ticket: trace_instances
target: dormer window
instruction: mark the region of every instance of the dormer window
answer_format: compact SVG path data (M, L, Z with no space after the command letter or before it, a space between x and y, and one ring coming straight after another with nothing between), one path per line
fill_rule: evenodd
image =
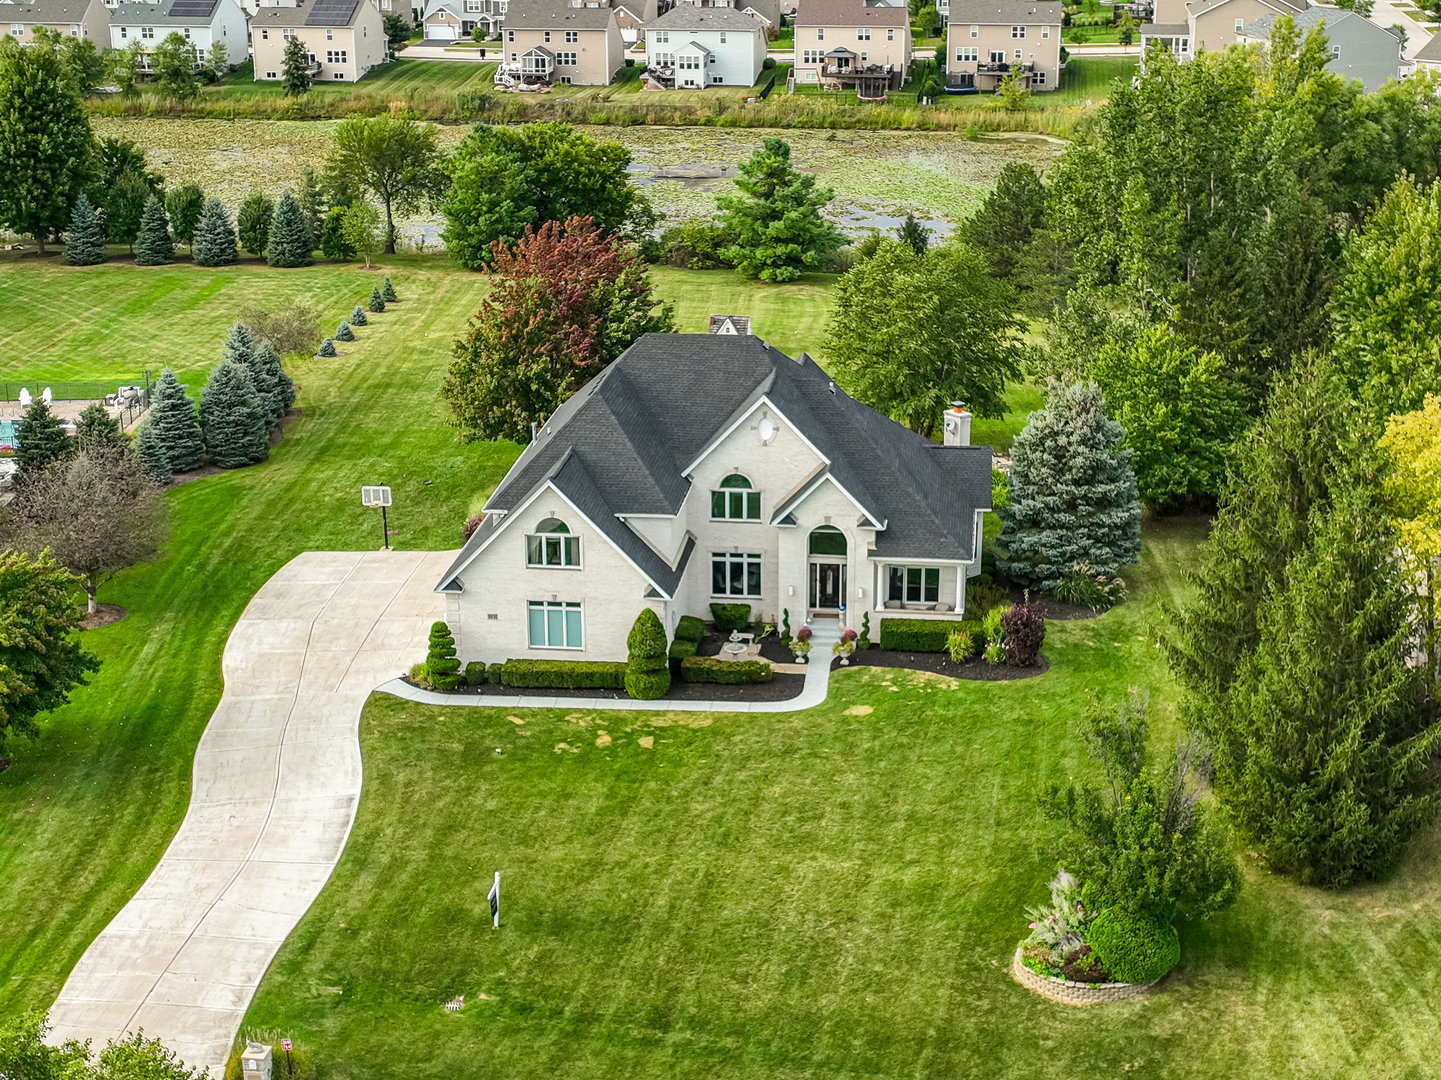
M580 568L580 538L571 534L568 526L559 519L548 517L537 524L535 531L526 535L527 565L533 567Z
M753 489L749 479L740 474L731 474L721 481L719 489L712 491L712 519L719 519L759 521L761 516L761 494Z

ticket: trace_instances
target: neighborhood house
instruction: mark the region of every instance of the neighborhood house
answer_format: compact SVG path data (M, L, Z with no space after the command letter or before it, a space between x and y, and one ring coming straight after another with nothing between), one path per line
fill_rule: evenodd
M4 19L0 23L0 30L21 44L30 44L36 41L36 31L42 29L64 36L91 39L102 52L109 42L109 13L99 0L27 0L22 3L6 3L3 9Z
M757 82L767 54L766 26L755 17L730 7L702 7L681 3L645 27L646 68L644 74L647 89L697 89L712 85L751 86Z
M447 618L463 659L495 662L517 658L625 659L627 634L642 607L654 609L670 634L683 614L709 618L712 602L747 604L756 619L832 619L857 629L868 612L874 637L885 617L955 620L965 611L967 579L979 574L983 515L991 508L991 450L968 445L970 414L955 408L946 415L944 444L936 444L847 396L806 354L791 359L725 316L712 334L647 334L566 403L544 424L484 507L485 516L435 588L447 596Z
M624 62L625 45L615 9L594 0L510 0L503 31L503 59L494 77L495 84L518 90L541 90L555 83L606 86Z
M153 50L171 33L179 33L194 47L197 63L205 64L215 44L223 44L227 63L235 66L243 63L247 56L246 15L235 0L161 0L161 3L123 3L112 10L109 21L109 43L112 48L123 49L138 40L144 49L140 59L141 68L149 71Z
M953 0L946 35L946 89L952 92L994 92L1008 75L1015 73L1023 87L1036 91L1049 91L1059 87L1062 5L1051 0Z
M250 29L255 81L273 81L283 77L285 47L289 40L298 37L306 48L311 78L316 81L355 81L388 59L388 44L380 11L374 0L311 0L293 7L262 6L251 19Z
M855 89L861 99L882 99L888 90L899 90L909 78L912 44L908 7L866 0L801 0L795 20L795 78L798 83L811 84L822 83L844 89Z
M1290 14L1294 17L1308 8L1309 0L1171 0L1156 0L1154 22L1141 26L1142 62L1152 42L1158 42L1179 59L1187 60L1201 49L1220 51L1232 44L1251 42L1242 32L1246 26L1267 15Z

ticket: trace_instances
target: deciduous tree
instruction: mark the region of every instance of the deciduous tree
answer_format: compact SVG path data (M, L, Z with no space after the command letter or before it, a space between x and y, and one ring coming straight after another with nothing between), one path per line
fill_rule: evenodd
M96 613L98 587L115 576L116 572L155 557L168 532L167 507L160 495L160 489L144 464L131 454L111 448L82 450L39 471L18 490L11 508L14 516L14 545L31 553L50 551L60 565L80 577L87 594L90 614Z
M1020 378L1022 324L1014 313L1014 292L992 274L983 257L963 243L951 242L918 256L909 246L889 239L880 245L875 256L850 269L837 286L835 304L827 329L825 355L838 381L857 399L900 420L917 433L933 433L945 408L954 400L964 400L978 416L1002 416L1006 410L1004 392L1007 379Z
M637 253L584 218L564 223L550 222L535 232L527 231L513 251L500 241L495 242L493 283L465 336L455 343L453 361L440 388L463 438L530 440L530 423L541 421L645 333L671 330L671 309L658 307Z
M1132 451L1122 447L1122 427L1106 416L1104 396L1095 384L1050 385L1046 407L1033 413L1026 427L1013 443L1009 503L1000 513L1003 525L1000 543L1007 556L998 563L1014 582L1049 590L1079 562L1103 577L1114 577L1122 564L1137 562L1140 550L1140 507L1135 475L1131 466Z
M150 57L155 89L161 97L178 102L188 102L200 92L196 74L197 59L194 45L177 31L172 31L153 50Z
M496 241L513 245L529 226L537 228L550 221L562 222L574 217L590 217L602 231L623 233L645 201L625 172L631 161L629 151L613 140L598 140L563 123L536 123L517 128L479 125L466 137L447 164L451 185L443 209L448 223L444 234L448 251L459 264L471 270L490 264Z
M90 182L94 148L93 134L78 94L53 48L43 46L21 47L8 35L0 41L0 143L0 225L14 233L34 235L39 252L44 254L46 241L67 226L76 199Z
M1422 409L1390 418L1380 445L1390 460L1385 475L1387 497L1403 551L1425 596L1432 598L1425 624L1426 645L1436 679L1441 687L1441 641L1438 637L1438 625L1441 621L1441 397L1428 395Z
M367 201L360 201L345 209L342 230L343 237L348 248L356 254L364 257L366 269L370 268L372 256L382 248L383 242L379 213Z
M197 185L189 184L170 190L165 196L165 206L172 234L177 241L191 246L193 256L193 242L205 201L204 193Z
M382 204L385 221L385 253L395 253L394 214L410 212L440 190L441 174L437 168L438 154L437 134L433 126L422 124L405 115L387 114L370 118L353 117L342 122L336 129L327 161L327 172L333 177L344 177L350 183L358 183Z
M736 237L736 244L720 253L743 275L777 283L796 279L803 271L823 267L845 241L840 232L820 214L834 196L830 188L816 188L816 176L798 171L790 161L791 145L778 138L766 138L750 159L740 165L740 174L735 181L739 194L721 196L716 200L724 223Z
M244 250L253 255L263 255L267 247L271 223L276 205L260 191L252 191L241 204L236 221L239 241Z
M297 299L284 302L273 308L263 308L256 304L248 304L242 307L239 314L239 321L247 325L253 332L256 340L269 342L282 355L296 354L309 356L320 336L318 329L321 310L307 300Z

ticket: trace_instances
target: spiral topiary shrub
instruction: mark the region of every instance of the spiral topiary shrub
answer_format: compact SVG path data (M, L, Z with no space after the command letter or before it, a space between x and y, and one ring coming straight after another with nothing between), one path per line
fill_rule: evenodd
M357 305L348 320L351 326L364 326L368 324L368 319L362 306Z
M1095 918L1086 935L1087 941L1107 973L1117 982L1146 983L1159 979L1172 969L1180 959L1180 945L1174 930L1163 920L1151 915L1133 913L1117 908L1108 908Z
M335 336L335 340L343 342L351 342L356 340L349 322L342 322L337 329Z
M629 653L624 681L627 694L636 700L654 700L663 696L670 690L671 678L667 657L667 642L665 632L659 618L653 610L646 608L639 614L627 639Z
M456 688L461 680L460 672L461 664L456 654L455 641L445 621L436 621L431 628L426 666L428 680L438 690L448 691Z

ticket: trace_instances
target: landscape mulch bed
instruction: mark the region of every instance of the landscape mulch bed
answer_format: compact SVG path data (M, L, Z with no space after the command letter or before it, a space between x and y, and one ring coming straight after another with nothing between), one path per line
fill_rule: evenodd
M116 623L127 616L127 609L120 605L108 604L98 604L96 613L86 615L79 625L79 629L84 630L96 629Z
M1024 668L989 664L979 658L962 663L953 662L947 654L888 650L874 647L870 649L856 651L850 658L850 666L896 667L935 673L958 679L977 681L1012 681L1038 676L1049 670L1049 661L1042 655L1035 666ZM833 662L833 670L840 668L838 656Z
M780 641L776 635L773 634L760 642L760 657L775 663L793 663L794 659L790 649ZM729 635L708 630L698 646L697 655L711 657L719 656L722 645L729 641Z
M1046 618L1061 621L1074 621L1094 618L1106 612L1103 610L1094 610L1085 605L1060 600L1052 596L1032 590L1029 603ZM1024 588L1012 585L1008 597L1008 602L1014 605L1022 603L1026 599Z
M731 685L726 684L690 683L673 679L670 691L660 701L777 702L798 697L804 685L804 674L775 674L769 683ZM622 701L630 699L624 690L604 688L589 689L523 688L486 684L479 686L465 686L451 692L454 696L507 697L524 696L529 697L584 698Z

